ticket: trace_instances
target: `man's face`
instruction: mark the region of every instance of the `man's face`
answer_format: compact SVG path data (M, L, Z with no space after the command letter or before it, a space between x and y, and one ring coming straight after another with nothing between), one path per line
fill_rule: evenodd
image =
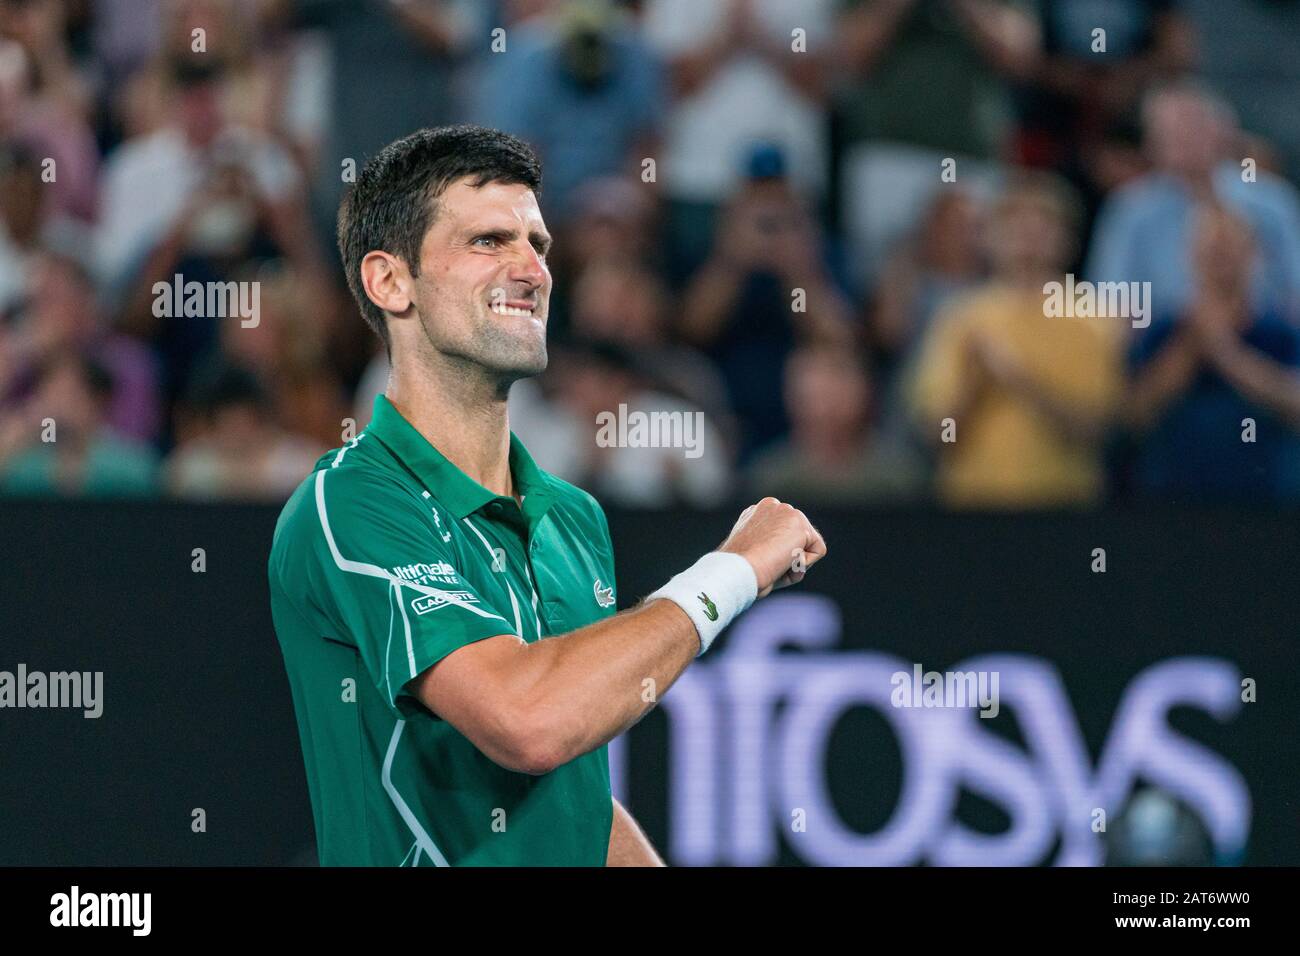
M840 357L809 352L797 353L788 360L785 376L785 401L791 419L802 432L814 429L843 433L853 431L869 419L871 398L870 387L865 374Z
M1146 138L1150 154L1157 166L1175 174L1198 175L1211 171L1221 157L1221 152L1232 131L1210 103L1192 93L1172 92L1161 95L1152 103L1147 116Z
M1007 200L995 214L990 232L991 257L999 271L1016 272L1026 269L1056 271L1063 268L1068 255L1068 236L1061 219L1051 211L1045 203L1028 197L1016 197Z
M436 216L422 243L419 277L415 281L415 304L426 339L440 355L464 359L497 375L504 384L542 372L547 366L546 325L552 278L544 258L551 242L533 192L525 185L494 183L475 188L465 178L450 185L440 198Z

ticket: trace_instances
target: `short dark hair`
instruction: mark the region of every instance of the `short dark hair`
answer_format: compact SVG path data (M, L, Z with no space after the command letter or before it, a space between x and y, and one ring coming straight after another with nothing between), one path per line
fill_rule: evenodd
M226 409L241 406L251 406L259 410L267 409L269 401L266 390L253 372L221 357L201 366L195 373L187 389L186 403L199 414L210 420Z
M345 195L338 212L337 241L348 285L367 323L378 333L391 354L391 344L383 312L366 295L360 273L362 259L375 249L387 252L405 261L413 276L418 276L420 248L425 234L437 216L436 201L453 182L467 176L475 177L470 183L477 188L492 182L525 185L535 193L541 193L541 167L534 150L521 140L502 131L471 125L454 125L420 130L386 146L366 162L353 188Z

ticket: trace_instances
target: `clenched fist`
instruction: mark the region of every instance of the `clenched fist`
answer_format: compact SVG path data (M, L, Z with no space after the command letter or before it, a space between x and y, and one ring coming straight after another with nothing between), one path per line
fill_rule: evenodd
M759 599L776 589L800 582L808 568L825 556L827 548L823 538L800 510L773 497L766 497L743 511L727 538L719 547L719 551L735 553L745 558L753 568L757 579Z

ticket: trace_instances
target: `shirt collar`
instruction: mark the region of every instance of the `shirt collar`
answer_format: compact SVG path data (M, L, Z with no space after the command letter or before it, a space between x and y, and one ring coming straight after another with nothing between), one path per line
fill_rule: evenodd
M514 505L514 498L498 496L469 477L441 453L410 424L382 393L374 401L372 420L366 431L390 450L407 469L460 520L496 500ZM510 432L509 464L516 489L523 497L523 514L530 527L540 520L554 499L551 477L539 468L516 435Z

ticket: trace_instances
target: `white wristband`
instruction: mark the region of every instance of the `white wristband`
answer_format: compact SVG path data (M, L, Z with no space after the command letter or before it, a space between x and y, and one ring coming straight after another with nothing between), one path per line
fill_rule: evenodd
M673 577L669 582L646 598L646 603L659 598L673 601L688 615L696 626L701 646L698 656L706 651L715 638L737 616L749 607L757 598L757 578L748 560L738 554L714 551L704 555L691 567Z

